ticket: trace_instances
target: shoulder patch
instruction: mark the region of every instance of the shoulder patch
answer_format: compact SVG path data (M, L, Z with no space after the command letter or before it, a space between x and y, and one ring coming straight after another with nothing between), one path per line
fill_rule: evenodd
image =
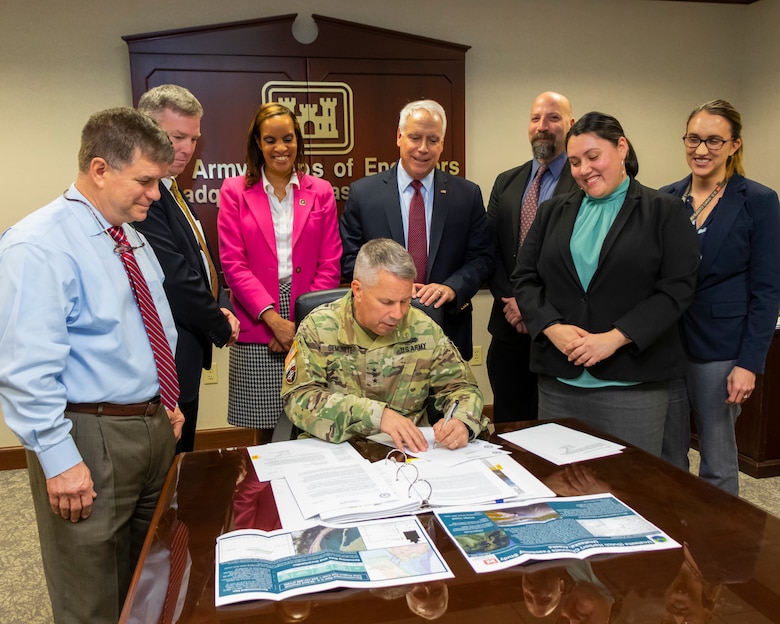
M285 367L284 376L286 383L293 384L297 377L297 367L296 363L297 347L297 342L294 341L285 359Z

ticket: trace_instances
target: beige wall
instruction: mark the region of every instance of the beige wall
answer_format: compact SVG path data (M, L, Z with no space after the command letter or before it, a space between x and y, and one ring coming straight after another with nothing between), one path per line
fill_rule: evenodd
M780 171L769 154L780 134L780 118L772 105L780 95L780 47L773 27L780 22L780 0L763 0L748 6L642 0L487 0L478 6L482 19L476 19L473 0L421 1L289 0L282 5L266 0L164 2L109 0L63 3L50 0L6 3L0 23L0 112L5 120L0 155L4 200L0 216L0 232L63 191L74 177L79 134L84 121L95 110L131 103L128 52L120 36L291 13L318 14L472 46L466 57L467 150L468 176L481 186L486 202L496 174L530 158L525 130L528 106L537 93L552 88L569 96L578 115L595 109L617 115L637 150L641 167L639 179L652 187L680 178L687 172L680 140L688 111L701 102L718 96L731 100L745 115L746 166L751 177L779 189ZM200 426L225 426L227 354L218 353L219 384L203 388ZM485 328L490 301L487 295L476 297L475 343L487 349L489 341ZM15 437L0 423L0 447L18 445ZM488 403L492 402L484 366L475 369Z

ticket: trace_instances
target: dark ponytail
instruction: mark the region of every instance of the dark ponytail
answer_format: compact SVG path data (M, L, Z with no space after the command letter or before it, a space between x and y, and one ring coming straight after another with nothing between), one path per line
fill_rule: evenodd
M591 133L617 146L620 138L625 138L628 145L628 151L624 163L625 170L628 176L635 178L639 170L639 165L636 153L631 143L625 136L622 126L616 118L600 112L589 112L578 119L568 132L566 139L567 146L570 137Z

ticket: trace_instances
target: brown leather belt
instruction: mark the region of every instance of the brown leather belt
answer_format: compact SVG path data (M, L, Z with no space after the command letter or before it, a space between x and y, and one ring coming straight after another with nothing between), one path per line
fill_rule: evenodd
M150 416L155 414L158 410L160 406L160 397L158 396L146 402L131 404L97 403L74 403L68 402L66 406L66 411L85 414L93 414L99 416Z

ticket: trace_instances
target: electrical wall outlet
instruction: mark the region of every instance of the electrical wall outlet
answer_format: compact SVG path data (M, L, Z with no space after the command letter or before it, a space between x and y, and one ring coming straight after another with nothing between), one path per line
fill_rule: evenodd
M203 384L218 384L218 367L217 363L213 363L211 368L203 371Z
M472 366L479 366L483 365L483 346L473 346L473 352L472 357L469 363Z

